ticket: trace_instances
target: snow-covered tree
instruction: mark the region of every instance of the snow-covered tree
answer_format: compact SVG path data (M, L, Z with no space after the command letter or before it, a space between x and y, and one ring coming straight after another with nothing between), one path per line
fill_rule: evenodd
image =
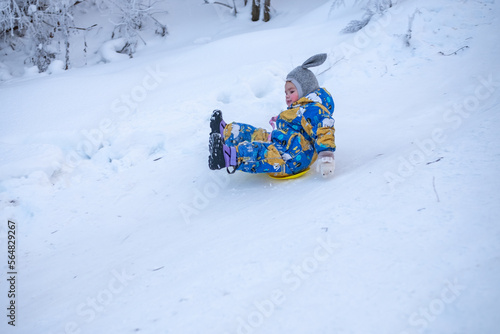
M365 9L365 12L363 16L360 20L354 20L349 23L342 31L344 33L354 33L364 28L370 21L374 15L378 15L383 13L390 8L395 4L395 0L354 0L350 2L355 6L359 6ZM333 0L331 10L333 10L341 6L346 6L346 0Z
M261 0L253 0L252 3L252 21L258 21L260 17L261 11ZM268 22L270 19L270 13L271 9L270 0L264 0L264 5L263 9L264 13L263 20L264 22Z
M8 35L13 36L15 29L18 29L19 23L19 19L23 14L16 1L12 0L0 0L0 36L4 38Z
M90 27L76 27L74 19L75 7L83 2L80 0L0 0L0 41L3 45L19 52L27 52L27 58L25 63L35 65L41 73L46 71L53 60L58 58L63 61L65 70L69 68L71 64L70 50L71 36L82 31L88 31ZM126 44L121 52L126 53L130 56L135 52L138 41L142 39L138 32L146 28L155 29L156 33L162 36L167 35L167 27L154 17L154 4L146 0L94 0L93 5L99 6L114 24L114 29L110 38L124 38ZM87 47L86 42L82 49L85 53Z
M251 21L259 21L262 13L263 22L268 22L271 17L271 0L251 0ZM217 5L229 8L234 15L236 16L238 13L235 0L219 0L221 1L213 0L204 0L204 4L210 4ZM247 6L249 2L248 0L243 0L243 6Z
M154 7L148 0L107 0L113 9L118 11L118 15L121 20L113 23L116 25L111 38L120 37L125 38L126 42L122 52L128 54L131 58L135 50L140 39L144 44L145 43L144 39L140 36L140 31L146 27L150 23L156 28L155 32L163 37L168 33L166 25L163 24L153 17L154 11Z
M369 8L376 9L384 11L389 7L390 7L394 4L395 0L350 0L352 1L346 0L333 0L332 4L332 8L337 8L342 6L346 6L346 2L351 4L355 6L367 7Z
M26 1L16 0L3 0L0 4L0 35L5 40L17 37L21 37L25 39L25 46L29 53L28 61L37 66L40 72L44 72L57 53L65 53L65 60L66 68L69 68L69 40L71 27L74 25L72 11L78 0L30 0ZM16 44L10 43L12 48Z

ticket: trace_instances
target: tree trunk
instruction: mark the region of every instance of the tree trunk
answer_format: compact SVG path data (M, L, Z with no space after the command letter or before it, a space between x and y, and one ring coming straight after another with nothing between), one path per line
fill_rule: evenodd
M260 1L262 0L252 0L252 21L258 21L260 17Z
M265 0L264 5L264 16L263 20L264 22L268 22L270 19L270 4L271 0Z

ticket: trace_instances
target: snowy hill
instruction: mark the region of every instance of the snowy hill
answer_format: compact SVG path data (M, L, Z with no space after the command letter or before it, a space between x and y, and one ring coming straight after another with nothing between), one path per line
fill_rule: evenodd
M273 0L274 16L269 23L251 23L243 11L238 17L195 0L168 4L170 36L164 41L153 41L128 60L111 53L108 62L49 74L30 74L0 82L2 121L0 127L0 237L3 255L0 291L4 316L0 326L2 333L246 333L331 334L498 333L500 304L499 150L500 102L499 30L500 4L494 1L398 1L382 15L375 15L363 29L350 35L340 33L351 21L363 19L364 9L350 6L332 8L332 1ZM211 171L206 167L210 111L221 108L227 121L239 121L269 128L268 120L286 107L283 90L286 73L319 51L329 53L328 62L316 71L320 84L328 89L336 101L336 176L326 180L314 173L293 181L277 181L265 176ZM15 298L9 297L8 236L10 221L15 223L16 263ZM9 306L14 299L16 308L15 328L8 324Z

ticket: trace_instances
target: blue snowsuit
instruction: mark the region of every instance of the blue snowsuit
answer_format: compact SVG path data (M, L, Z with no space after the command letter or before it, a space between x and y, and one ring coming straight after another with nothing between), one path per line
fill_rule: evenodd
M317 159L317 154L323 151L335 151L334 120L332 116L334 111L334 102L329 92L323 88L319 89L300 99L278 115L276 123L276 130L271 131L271 135L264 129L241 123L230 123L225 127L223 135L226 145L236 147L238 164L237 170L250 173L271 173L275 176L284 176L298 173L309 167Z

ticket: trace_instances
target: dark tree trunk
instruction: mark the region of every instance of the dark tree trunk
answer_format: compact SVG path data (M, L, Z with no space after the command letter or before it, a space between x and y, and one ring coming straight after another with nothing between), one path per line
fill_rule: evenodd
M271 0L265 0L264 5L264 16L263 20L264 22L268 22L270 19L270 4Z
M258 21L260 17L260 1L262 0L252 0L252 21Z

